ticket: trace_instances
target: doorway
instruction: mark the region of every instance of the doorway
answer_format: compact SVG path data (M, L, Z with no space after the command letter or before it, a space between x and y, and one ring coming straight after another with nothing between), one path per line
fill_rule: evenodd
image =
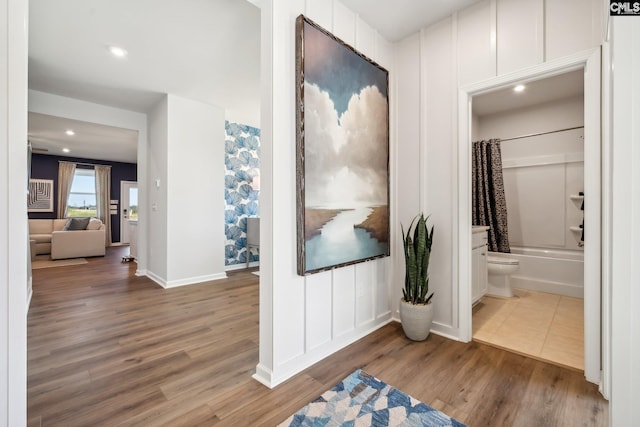
M530 82L577 70L584 70L584 144L585 192L592 195L590 204L585 204L584 218L591 240L590 244L584 246L584 322L585 376L588 381L599 384L601 380L601 287L602 283L601 270L601 185L600 102L600 50L596 50L575 55L535 66L528 69L461 88L459 101L458 188L458 250L459 304L458 308L460 335L461 340L467 342L471 340L472 330L471 285L471 149L470 151L472 122L471 110L473 97L524 82Z
M137 182L129 181L121 181L121 207L120 242L122 244L129 244L131 240L129 221L138 221L138 189Z

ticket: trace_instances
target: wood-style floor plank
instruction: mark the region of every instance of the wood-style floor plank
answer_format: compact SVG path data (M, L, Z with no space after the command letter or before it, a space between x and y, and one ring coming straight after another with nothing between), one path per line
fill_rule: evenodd
M258 360L258 277L243 270L229 274L229 279L166 290L144 277L135 277L135 264L119 262L128 248L109 248L106 258L88 258L89 264L33 270L34 293L28 319L28 426L273 426L359 368L472 426L607 426L608 405L595 386L584 381L583 374L474 342L464 344L433 335L420 344L406 340L398 323L389 324L313 366L271 391L251 378Z

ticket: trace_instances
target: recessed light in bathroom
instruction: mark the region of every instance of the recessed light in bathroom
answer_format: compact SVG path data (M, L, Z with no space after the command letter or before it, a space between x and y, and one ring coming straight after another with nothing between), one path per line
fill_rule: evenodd
M516 92L523 92L525 90L525 86L523 85L519 85L515 86L513 90Z
M71 136L75 135L75 132L73 130L69 129L65 131L65 133L66 135Z
M64 148L61 150L65 153L69 153L70 151L71 150L67 148Z
M123 58L127 56L128 52L124 48L117 46L113 46L113 45L108 47L112 55L118 58Z

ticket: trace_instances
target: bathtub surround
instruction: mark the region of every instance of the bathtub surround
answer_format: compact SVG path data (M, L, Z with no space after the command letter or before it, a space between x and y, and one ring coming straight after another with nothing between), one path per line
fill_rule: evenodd
M584 298L584 255L582 251L558 249L543 249L512 246L509 257L518 260L520 266L518 271L511 276L511 283L513 287L538 291L579 298Z
M510 253L507 214L507 204L505 198L505 191L503 179L501 146L499 138L473 142L472 155L472 225L489 226L488 233L488 251Z
M225 250L225 266L243 266L251 262L259 262L259 256L257 251L247 252L247 218L259 216L260 151L260 130L250 126L225 121L225 233L226 237Z

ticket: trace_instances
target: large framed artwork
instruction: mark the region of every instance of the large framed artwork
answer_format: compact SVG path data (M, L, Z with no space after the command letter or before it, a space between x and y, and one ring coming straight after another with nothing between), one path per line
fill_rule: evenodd
M296 21L296 33L297 205L297 218L298 274L305 275L389 255L389 128L388 71L301 14Z
M53 180L41 179L29 179L28 205L27 208L28 212L53 212Z

